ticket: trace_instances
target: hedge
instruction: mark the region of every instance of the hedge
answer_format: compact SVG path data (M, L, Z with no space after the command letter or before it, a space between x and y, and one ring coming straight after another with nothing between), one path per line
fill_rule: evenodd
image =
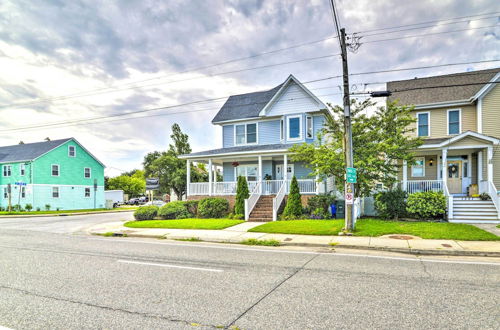
M153 220L157 215L159 210L158 206L152 206L154 205L150 206L142 206L137 209L134 213L134 218L137 220Z
M226 199L220 198L206 198L199 201L198 206L198 212L201 217L208 218L221 218L225 216L228 212L229 208L229 203Z
M187 207L187 203L182 201L173 201L166 204L159 209L158 216L162 219L182 219L189 218L193 216L193 214L189 212Z

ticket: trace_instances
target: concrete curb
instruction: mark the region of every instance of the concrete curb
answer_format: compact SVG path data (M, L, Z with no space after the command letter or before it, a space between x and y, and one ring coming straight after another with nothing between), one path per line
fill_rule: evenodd
M326 247L333 248L344 248L360 250L364 250L392 252L402 253L414 255L429 255L452 256L471 256L494 257L500 257L500 252L487 251L461 250L463 251L454 250L420 249L411 249L370 246L339 244L333 245L325 244L303 243L296 243L280 242L280 246L318 247L324 248ZM175 241L193 238L193 236L171 235L173 236L163 235L148 235L118 231L113 232L119 236L126 235L126 237L163 239ZM234 239L204 238L199 241L202 242L240 244L242 240ZM103 233L88 231L92 235L98 235L102 237Z
M113 211L92 211L86 212L66 213L44 214L19 215L0 215L0 219L5 218L29 218L46 217L63 216L67 216L88 215L97 214L116 213L120 213L133 212L136 210L115 210Z

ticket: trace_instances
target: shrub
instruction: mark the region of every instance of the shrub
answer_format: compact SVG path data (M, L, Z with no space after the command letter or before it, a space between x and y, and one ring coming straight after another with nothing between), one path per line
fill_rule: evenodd
M50 210L51 206L50 204L46 204L45 206L45 210L48 211Z
M160 208L158 212L158 216L162 219L183 219L192 217L192 214L188 211L187 207L187 203L182 201L173 201L166 204Z
M307 212L312 214L315 210L319 208L327 212L329 211L330 205L335 203L335 197L332 195L321 194L323 195L317 195L312 197L308 199L307 204Z
M142 206L138 208L137 209L134 213L134 218L137 220L153 220L157 215L159 210L158 206L150 205L152 206Z
M39 211L37 212L41 211L40 207L38 207L37 206L36 211Z
M402 217L406 216L406 203L407 193L400 189L397 189L383 192L381 192L375 195L375 201L374 205L377 212L380 217L384 219L398 219Z
M237 185L236 197L234 209L234 213L237 214L244 214L245 211L244 206L244 200L249 198L250 194L249 193L248 185L245 177L241 176L238 176Z
M21 206L22 205L16 204L12 206L12 210L18 212L22 212L23 210Z
M243 220L244 218L244 214L238 214L230 213L228 216L229 219L239 220Z
M29 203L25 205L25 208L29 213L33 208L32 204L29 204Z
M407 210L411 215L421 219L427 219L441 217L445 214L446 210L446 199L445 195L441 192L428 191L426 192L419 192L408 195L407 206Z
M301 202L301 197L299 188L297 180L294 175L291 182L290 191L287 200L285 208L283 212L283 217L287 218L300 217L302 216L303 210Z
M196 216L198 213L198 205L199 201L195 200L190 200L192 201L185 201L185 206L188 212L194 216Z
M198 205L198 210L201 217L208 218L221 218L227 214L229 207L229 203L226 199L220 198L205 198L200 201Z
M311 214L310 218L313 219L330 219L331 217L330 213L322 208L316 208Z

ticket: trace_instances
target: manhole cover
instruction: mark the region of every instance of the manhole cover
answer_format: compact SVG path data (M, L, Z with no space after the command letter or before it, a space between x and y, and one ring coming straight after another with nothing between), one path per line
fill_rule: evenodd
M393 239L406 240L410 240L415 238L413 236L403 235L391 235L387 237L389 237L389 238Z

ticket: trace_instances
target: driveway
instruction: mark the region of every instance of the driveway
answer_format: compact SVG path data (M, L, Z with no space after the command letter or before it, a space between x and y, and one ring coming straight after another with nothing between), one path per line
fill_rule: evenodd
M83 232L87 229L95 225L108 222L125 221L133 220L133 211L128 212L93 214L69 216L30 217L22 218L19 217L13 218L0 218L0 231L3 229L9 229L33 231L67 234Z

